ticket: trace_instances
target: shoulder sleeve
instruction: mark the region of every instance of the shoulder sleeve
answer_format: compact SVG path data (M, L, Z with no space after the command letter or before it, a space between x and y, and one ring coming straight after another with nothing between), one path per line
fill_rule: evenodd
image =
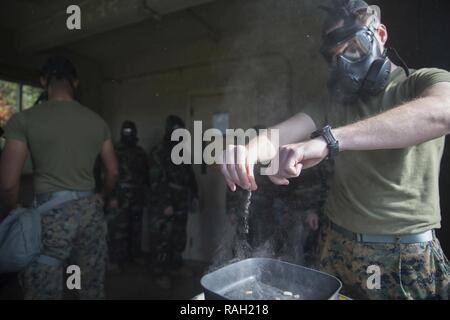
M434 68L430 68L426 69L422 69L418 70L411 75L412 84L410 89L412 89L413 97L414 98L420 97L426 89L427 89L438 83L445 82L450 82L450 73L446 70Z
M27 133L25 119L23 113L19 113L15 115L10 119L5 127L5 132L4 136L6 139L17 140L27 143Z

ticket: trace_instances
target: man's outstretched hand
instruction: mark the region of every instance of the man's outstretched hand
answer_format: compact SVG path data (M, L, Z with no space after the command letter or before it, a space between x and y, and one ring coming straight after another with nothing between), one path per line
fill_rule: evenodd
M289 179L299 177L302 170L310 168L322 162L328 156L328 150L326 142L321 137L304 143L293 144L284 146L279 149L278 158L278 171L269 177L274 184L281 185L289 185ZM224 176L231 191L236 191L236 185L246 190L255 191L257 187L254 176L254 167L258 160L258 152L243 146L239 146L229 145L224 153L224 164L221 165L221 171Z
M327 144L323 138L318 138L302 143L287 145L280 148L278 156L279 162L279 169L277 174L269 176L270 180L277 185L289 185L289 179L300 177L301 171L315 166L322 162L328 155L328 149Z

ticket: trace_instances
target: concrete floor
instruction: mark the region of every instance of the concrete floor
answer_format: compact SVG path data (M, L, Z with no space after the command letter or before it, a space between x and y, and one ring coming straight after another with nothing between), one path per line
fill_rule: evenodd
M160 283L162 278L160 275L154 274L150 271L148 266L133 264L127 266L122 274L108 275L106 287L107 299L145 299L186 300L193 298L202 292L200 280L208 266L200 263L190 262L186 262L180 269L170 273L168 277L170 280L170 287L166 287L167 281L163 287Z
M188 300L193 298L202 292L200 281L207 267L205 264L194 262L186 262L180 269L171 273L168 277L170 280L170 287L166 287L167 281L164 286L160 284L161 276L153 274L148 265L131 264L126 266L121 274L107 274L105 290L107 299L122 300L134 299L145 300ZM8 275L0 275L0 300L22 299L23 295L15 274ZM64 299L77 299L76 294L67 291Z

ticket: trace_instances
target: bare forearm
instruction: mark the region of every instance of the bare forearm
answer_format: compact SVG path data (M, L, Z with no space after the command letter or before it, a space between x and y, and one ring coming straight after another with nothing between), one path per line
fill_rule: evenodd
M100 154L100 158L104 166L105 170L105 174L103 184L102 195L104 199L106 199L112 196L117 182L119 173L117 157L115 153L113 144L110 139L105 141L102 147Z
M112 196L118 179L118 175L115 173L108 173L105 175L102 192L102 196L105 200L106 199Z
M316 126L313 120L307 115L303 113L299 113L288 120L282 123L271 128L279 131L280 142L280 146L295 143L301 142L309 139L311 133L316 130Z
M249 143L249 149L258 149L258 160L261 162L271 161L276 155L280 146L307 140L312 132L316 130L316 127L312 119L307 115L303 113L299 113L288 120L267 130L267 134L262 134Z
M20 180L21 174L27 155L27 147L24 142L16 140L7 140L0 160L0 205L8 210L14 209L17 207L19 200Z
M340 144L341 151L359 151L366 150L399 149L420 144L443 136L449 133L450 125L450 105L448 98L440 97L426 97L408 103L376 116L335 130L333 131Z

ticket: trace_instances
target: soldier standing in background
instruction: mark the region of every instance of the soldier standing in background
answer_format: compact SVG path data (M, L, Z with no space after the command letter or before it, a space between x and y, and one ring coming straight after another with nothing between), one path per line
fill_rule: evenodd
M104 120L92 111L73 100L79 84L75 66L64 57L55 56L48 59L41 71L41 84L48 93L48 101L31 109L19 113L12 117L5 128L6 142L0 164L0 203L4 206L4 211L0 212L0 219L18 206L20 185L20 176L28 154L32 157L34 164L34 185L36 192L35 202L38 207L49 201L58 200L61 204L42 214L41 229L41 255L19 273L19 277L26 299L60 299L64 296L63 267L68 263L78 265L82 271L81 288L78 292L81 299L104 299L104 274L107 251L106 240L107 223L104 219L103 204L109 200L115 185L117 176L117 162L108 126ZM94 193L95 183L92 170L98 153L105 168L105 178L102 190L98 194Z
M163 142L152 149L149 161L150 179L151 191L150 189L149 207L151 215L150 240L151 253L154 259L155 267L155 271L158 272L162 269L172 269L181 266L182 262L182 253L185 249L187 238L186 230L187 226L188 213L198 202L198 188L192 167L189 165L175 165L171 160L171 151L177 142L171 142L171 135L175 129L185 128L184 122L177 116L169 116L166 121L166 129Z
M149 184L148 173L148 161L146 153L138 144L137 129L135 123L131 121L124 121L122 125L120 142L115 147L119 165L119 178L115 193L116 201L110 203L107 209L107 215L109 231L108 239L110 264L109 266L112 271L121 270L127 260L138 261L141 257L142 221L145 204L145 196L148 191Z

